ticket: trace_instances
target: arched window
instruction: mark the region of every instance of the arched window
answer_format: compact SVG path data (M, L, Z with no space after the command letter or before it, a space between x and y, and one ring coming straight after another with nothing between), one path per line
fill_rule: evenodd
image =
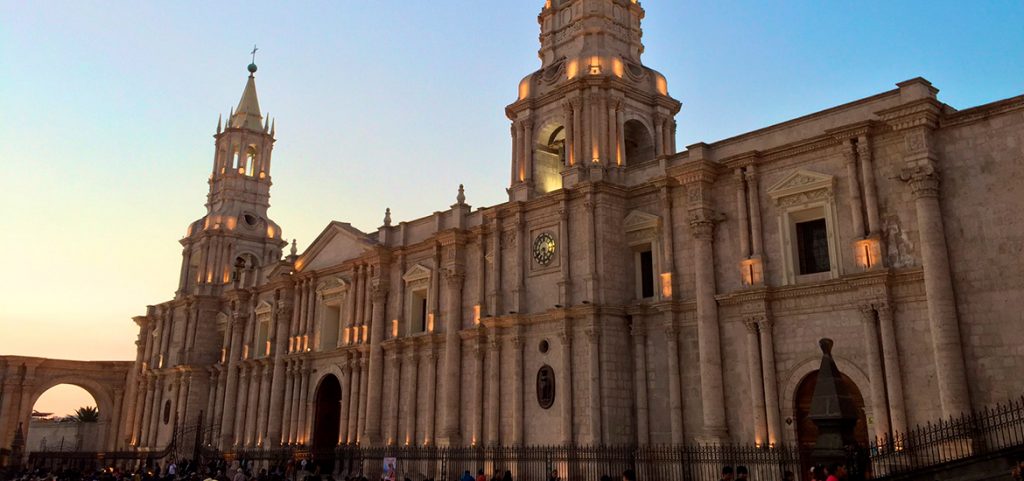
M255 172L256 167L257 155L257 150L254 145L250 145L246 151L246 167L245 174L249 176L253 176Z
M645 125L639 121L634 119L625 122L624 127L624 144L625 164L628 165L650 160L655 157L653 139Z

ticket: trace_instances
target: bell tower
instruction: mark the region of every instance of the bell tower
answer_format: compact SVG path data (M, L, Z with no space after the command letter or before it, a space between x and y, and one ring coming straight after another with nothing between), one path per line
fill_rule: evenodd
M512 150L510 200L524 200L585 181L624 182L626 167L655 160L675 153L675 117L682 104L669 96L665 77L640 63L643 51L641 23L645 13L638 0L547 0L539 16L541 68L520 81L517 100L505 109L511 122Z
M248 65L249 76L238 105L231 112L225 125L218 119L215 141L215 152L206 205L207 214L191 224L181 242L184 247L178 295L199 294L215 296L223 286L244 287L254 286L265 268L280 259L282 249L287 243L281 239L281 228L268 217L271 177L271 162L276 126L261 114L255 83L255 63Z

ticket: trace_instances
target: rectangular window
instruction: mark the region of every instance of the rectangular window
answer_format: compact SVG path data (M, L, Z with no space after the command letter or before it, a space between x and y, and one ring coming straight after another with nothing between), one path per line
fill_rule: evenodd
M320 351L328 351L336 349L338 344L338 338L341 322L341 303L334 305L325 305L323 313L324 317L321 324Z
M797 245L800 275L828 272L831 268L830 264L827 225L824 218L796 223Z
M269 320L263 320L259 322L257 338L255 345L255 354L254 358L263 358L269 355L269 348L270 324Z
M423 332L427 331L427 290L418 290L411 293L411 320L413 328L413 332Z
M641 298L646 299L655 297L654 261L652 251L649 249L638 253Z

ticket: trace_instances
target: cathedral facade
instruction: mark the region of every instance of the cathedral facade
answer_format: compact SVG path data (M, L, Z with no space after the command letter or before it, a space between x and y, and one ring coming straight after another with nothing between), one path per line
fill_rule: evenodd
M642 64L641 22L645 12L636 0L547 0L539 16L542 67L519 82L517 99L504 111L512 123L509 201L474 210L460 187L451 206L428 217L397 222L387 213L377 232L363 232L344 222L331 222L303 253L290 248L268 213L275 128L259 111L253 65L239 105L217 131L206 216L187 226L177 295L134 319L139 327L138 351L113 410L111 448L161 449L179 425L207 426L204 442L224 450L295 445L323 448L338 445L473 445L735 443L765 444L809 442L807 411L822 336L836 340L834 356L859 407L858 437L884 436L1024 393L1023 271L1019 267L1024 244L1024 96L959 111L941 102L931 83L918 77L876 95L720 141L677 149L675 117L682 105L668 94L667 78ZM7 360L5 387L18 373ZM4 443L14 426L7 415Z

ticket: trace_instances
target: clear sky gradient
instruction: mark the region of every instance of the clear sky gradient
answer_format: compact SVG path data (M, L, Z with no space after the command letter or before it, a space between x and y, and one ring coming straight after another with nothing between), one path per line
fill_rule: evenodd
M387 206L398 223L442 210L454 202L458 184L464 182L469 204L483 206L504 202L510 153L509 126L503 107L515 99L517 82L539 66L536 18L543 0L424 0L301 2L33 2L0 0L0 213L5 272L0 281L0 353L76 359L133 359L137 329L130 317L173 296L178 277L182 238L187 224L203 215L217 117L239 102L253 42L259 45L257 83L261 106L278 120L270 216L303 248L334 218L368 231L377 229ZM941 89L940 99L960 109L1024 93L1024 1L727 1L647 0L644 28L645 64L667 75L671 95L682 101L677 145L711 142L894 88L894 83L922 75ZM85 401L70 395L46 410L69 411Z

